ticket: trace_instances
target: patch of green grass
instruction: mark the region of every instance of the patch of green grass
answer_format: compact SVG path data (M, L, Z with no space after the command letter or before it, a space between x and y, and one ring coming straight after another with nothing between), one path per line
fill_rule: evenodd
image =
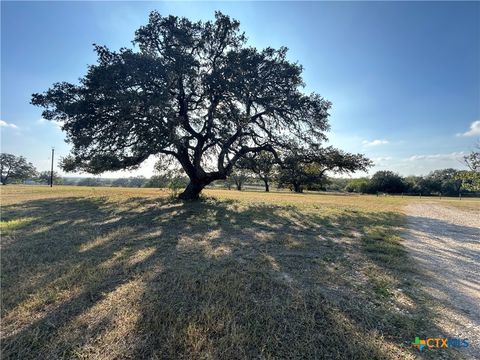
M0 231L5 235L9 232L17 229L35 220L33 217L25 217L23 218L19 218L8 220L4 220L0 221Z
M248 359L252 358L413 359L420 355L410 348L410 340L424 331L437 332L428 304L411 277L411 267L399 237L403 219L401 208L406 203L405 199L308 194L269 193L208 190L202 202L186 203L169 199L168 193L153 189L121 189L69 187L8 187L2 190L3 212L7 219L30 219L2 238L2 354L4 358L109 358Z
M387 224L385 225L378 225L367 228L366 233L363 239L364 245L364 249L368 252L370 257L374 260L382 263L391 267L405 265L406 257L406 252L401 243L402 240L393 226L393 224Z

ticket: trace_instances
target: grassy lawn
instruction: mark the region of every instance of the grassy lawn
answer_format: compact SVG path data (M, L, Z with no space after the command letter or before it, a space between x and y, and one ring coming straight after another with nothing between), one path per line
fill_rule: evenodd
M436 335L441 333L434 325L435 314L428 298L413 278L417 267L407 257L399 236L405 220L401 208L413 198L248 192L206 190L203 202L183 203L170 199L167 192L153 189L17 186L4 186L2 190L2 256L1 260L2 300L2 358L35 359L76 358L107 359L129 358L196 359L287 359L308 358L349 359L407 359L421 356L410 345L415 336ZM426 358L457 357L458 353L441 350L421 353ZM461 207L478 206L479 201L463 199Z

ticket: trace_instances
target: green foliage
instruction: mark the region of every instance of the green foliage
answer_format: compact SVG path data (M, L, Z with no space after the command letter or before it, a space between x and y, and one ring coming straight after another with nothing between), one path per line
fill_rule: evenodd
M241 192L244 183L249 179L249 170L244 168L237 168L236 166L232 172L229 177L229 178L235 185L237 190Z
M169 183L169 179L164 175L154 175L146 182L145 187L150 188L167 188Z
M369 179L367 178L356 178L358 179L353 179L349 181L345 188L346 192L364 193L368 193L369 191Z
M326 190L329 191L341 192L345 190L349 182L349 179L343 178L327 177Z
M420 176L409 176L404 179L407 188L407 192L409 193L416 194L427 194L429 191L429 186L428 182L424 177Z
M78 186L88 186L92 187L103 186L109 186L110 184L106 181L104 179L96 178L82 178L84 179L80 179L77 183Z
M136 176L138 177L133 177L129 178L129 187L135 187L139 188L144 186L146 184L147 180L144 176Z
M180 189L185 187L188 183L188 179L185 175L184 171L170 158L166 157L161 157L156 163L154 167L156 174L152 176L145 186L147 187L168 188L171 193L171 197L176 197Z
M456 179L460 181L461 181L461 185L462 189L463 189L474 192L480 192L480 172L476 171L461 171L456 174Z
M170 198L177 198L180 189L182 189L186 184L185 178L184 178L180 176L175 176L170 179L170 180L168 184L168 188L171 192L170 196L172 197Z
M472 171L476 172L480 172L480 143L478 143L476 147L478 151L473 151L468 155L464 157L464 161L468 168Z
M228 190L232 190L231 189L233 185L233 181L231 177L227 177L227 178L223 183L223 187L227 188Z
M299 150L286 153L281 160L280 170L278 180L280 187L288 187L296 192L302 192L304 188L322 188L326 182L326 172L329 171L335 173L350 173L359 170L365 170L371 165L371 161L360 154L351 154L329 147L320 152L309 150Z
M406 184L401 176L391 171L377 171L372 177L369 182L368 187L368 192L373 193L381 192L386 193L403 193L406 189Z
M373 194L381 192L384 193L403 193L407 188L406 184L403 178L399 175L390 171L378 171L373 175L371 179L365 178L352 179L346 186L345 190L349 192L364 193L368 193Z
M36 179L38 182L45 184L50 184L51 180L51 172L49 171L43 171L38 174L38 175ZM53 174L53 184L58 185L60 185L64 183L63 179L58 173L54 171Z
M25 180L29 178L34 178L37 174L36 170L32 163L27 162L27 160L22 156L16 156L12 154L4 153L0 153L0 172L1 182L3 186L9 182L17 182Z
M426 184L429 190L429 193L433 193L453 196L459 194L462 185L462 181L457 178L458 170L447 168L449 169L436 170L432 172L425 178Z
M315 191L326 191L330 180L327 176L323 176L319 178L318 177L317 181L311 182L308 183L304 186L306 190Z
M129 187L130 183L130 182L129 178L118 178L114 180L113 180L111 184L114 187Z
M475 175L475 172L461 171L449 168L434 171L426 176L415 176L403 177L390 171L380 171L374 174L371 179L365 178L351 179L345 188L347 192L368 193L374 194L379 192L395 194L401 193L431 195L435 195L458 196L461 190L475 192L477 188L478 175Z
M277 162L274 155L270 152L266 151L261 151L261 152L251 155L245 157L239 160L236 166L239 169L243 169L251 171L255 176L264 182L265 186L265 191L269 192L269 185L272 180L276 175L276 171L275 167Z

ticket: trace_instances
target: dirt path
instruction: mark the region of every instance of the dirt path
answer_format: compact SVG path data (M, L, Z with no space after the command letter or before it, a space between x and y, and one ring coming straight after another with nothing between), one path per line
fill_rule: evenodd
M409 205L406 209L408 217L408 231L405 244L411 255L419 265L422 274L419 280L423 283L425 290L439 302L438 327L443 330L445 334L432 334L432 336L444 335L453 337L468 338L471 346L460 350L462 354L475 359L480 355L480 211L465 210L431 203L415 203Z

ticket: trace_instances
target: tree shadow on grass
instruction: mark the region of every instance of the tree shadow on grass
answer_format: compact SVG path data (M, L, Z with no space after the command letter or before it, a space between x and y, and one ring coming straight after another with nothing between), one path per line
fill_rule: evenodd
M397 225L400 221L397 214L344 211L329 213L299 211L296 207L209 200L192 203L169 201L164 198L131 198L114 202L106 198L72 198L31 200L3 208L4 220L34 218L6 235L2 252L2 278L3 354L4 358L177 358L337 358L377 359L402 357L410 351L404 349L419 331L436 330L430 322L417 319L431 316L427 305L420 302L420 294L407 294L409 312L398 311L388 291L378 293L357 262L364 260L371 263L373 275L383 272L395 279L388 284L411 289L408 272L403 267L406 257L402 246L383 235L381 227Z

